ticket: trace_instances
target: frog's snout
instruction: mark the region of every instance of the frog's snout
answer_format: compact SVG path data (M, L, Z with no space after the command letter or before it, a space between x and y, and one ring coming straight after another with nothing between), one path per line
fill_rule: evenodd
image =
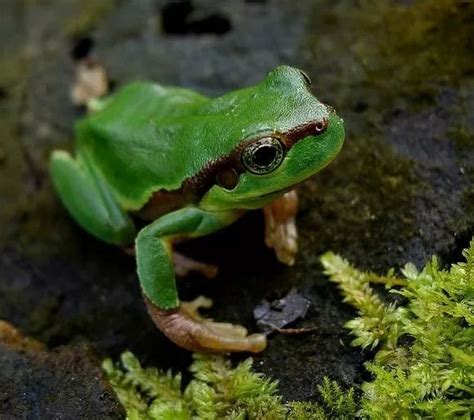
M336 111L334 107L330 105L325 104L327 112L330 114L336 113Z
M329 117L336 117L338 121L339 119L340 124L343 124L344 122L344 121L339 115L338 116L334 107L330 105L324 104L329 115Z

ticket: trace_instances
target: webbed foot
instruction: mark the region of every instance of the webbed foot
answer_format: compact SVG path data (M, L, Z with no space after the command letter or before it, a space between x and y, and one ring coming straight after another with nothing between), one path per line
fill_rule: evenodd
M288 192L264 208L265 224L265 242L268 247L273 248L279 261L290 266L294 264L297 251L297 231L295 221L295 217L297 212L298 202L298 198L296 190Z
M247 335L247 330L243 326L217 322L201 317L198 311L200 307L209 308L212 304L212 300L200 296L192 302L182 302L177 309L165 310L160 309L145 296L145 300L150 316L161 331L176 344L191 351L204 352L240 352L245 351L255 353L263 351L267 344L266 336L262 334L253 334Z

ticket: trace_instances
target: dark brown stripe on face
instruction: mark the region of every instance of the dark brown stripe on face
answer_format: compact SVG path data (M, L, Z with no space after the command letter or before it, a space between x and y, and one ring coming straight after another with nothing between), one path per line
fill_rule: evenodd
M229 171L235 172L238 176L246 170L241 161L242 151L250 144L264 137L273 137L279 139L283 145L286 153L296 143L300 140L309 136L316 136L323 133L327 128L329 119L323 118L322 120L309 122L296 127L284 133L274 132L251 138L242 142L233 150L228 154L221 157L207 164L194 175L185 179L180 188L173 191L159 191L153 194L153 195L140 213L147 218L154 218L162 214L164 209L187 204L197 203L207 192L214 185L218 183L219 175Z
M284 144L288 149L292 147L298 141L309 136L316 136L321 134L326 131L329 122L328 118L324 118L319 121L312 121L296 127L286 132L284 136L288 139L289 145Z
M309 122L296 127L284 133L280 133L276 132L249 139L241 143L230 153L214 161L209 163L204 167L195 175L185 180L182 186L184 191L194 192L199 199L216 183L216 179L220 173L229 170L233 170L239 175L246 170L241 163L241 155L246 146L255 141L261 138L268 137L274 137L279 139L285 147L285 154L296 143L300 140L311 135L316 136L323 133L327 129L328 123L328 118L323 118L322 120Z

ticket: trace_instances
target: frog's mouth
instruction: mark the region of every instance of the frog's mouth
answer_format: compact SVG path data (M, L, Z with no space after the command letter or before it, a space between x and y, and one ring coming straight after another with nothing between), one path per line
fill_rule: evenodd
M292 185L292 186L280 189L274 191L261 195L261 197L270 198L274 196L277 197L286 193L296 188L298 184L294 185Z
M268 193L258 195L251 197L246 198L241 201L246 206L258 208L262 207L267 204L277 199L286 193L296 188L296 184L286 188L279 189Z

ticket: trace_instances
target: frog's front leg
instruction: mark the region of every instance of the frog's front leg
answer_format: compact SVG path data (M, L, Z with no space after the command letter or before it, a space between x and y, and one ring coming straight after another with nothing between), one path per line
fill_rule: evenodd
M296 191L294 190L288 192L265 207L264 206L265 226L265 242L268 247L274 248L279 261L290 266L294 264L297 251L297 231L295 221L298 205L298 197Z
M242 327L226 323L218 323L199 317L197 310L199 306L206 306L207 301L199 300L192 303L179 302L176 289L172 255L172 241L178 237L196 237L209 234L231 223L238 217L238 213L230 212L221 212L213 213L190 207L173 212L165 215L140 231L136 240L136 253L138 274L150 315L156 324L165 335L180 346L195 351L222 352L243 351L258 352L263 350L266 346L266 337L262 334L254 334L247 336L246 330Z
M54 185L62 201L73 217L85 230L104 241L118 245L124 245L132 243L136 235L136 231L133 221L121 208L115 199L112 192L102 177L89 165L83 159L75 159L66 152L62 151L55 151L52 155L50 161L50 171Z

